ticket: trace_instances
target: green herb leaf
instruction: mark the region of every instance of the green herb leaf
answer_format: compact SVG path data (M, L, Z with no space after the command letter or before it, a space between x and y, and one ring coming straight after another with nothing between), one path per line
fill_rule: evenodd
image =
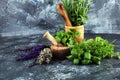
M72 49L71 51L71 55L74 55L72 56L77 57L77 50L76 49Z
M79 59L77 58L76 57L73 61L73 63L77 65L78 63L79 65Z
M85 65L90 63L90 60L82 60L82 64L84 64Z
M84 55L84 59L86 60L90 60L91 59L91 55L90 52L85 52Z
M66 57L68 58L66 59L72 60L74 57L71 55L70 55Z
M100 59L100 57L92 56L92 59L94 63L99 64L100 64L101 57Z

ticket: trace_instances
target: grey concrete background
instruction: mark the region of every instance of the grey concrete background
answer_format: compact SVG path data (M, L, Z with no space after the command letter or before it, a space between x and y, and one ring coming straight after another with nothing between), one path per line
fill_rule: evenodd
M61 29L64 29L64 22L60 15L58 13L55 7L59 0L0 0L0 34L3 36L12 36L37 34L46 32L48 30L51 32L55 32ZM89 13L90 18L86 25L85 26L85 31L91 33L105 33L120 34L120 0L93 0L93 2L91 5L91 9Z
M101 61L101 65L77 65L79 66L73 65L71 61L65 60L61 61L61 60L54 61L54 60L49 64L37 65L31 68L28 68L28 65L34 60L30 60L21 62L16 62L15 60L23 54L26 54L21 52L13 54L13 50L14 50L18 48L23 48L27 46L31 46L41 44L49 44L48 40L42 38L42 35L48 30L52 33L53 33L59 30L64 29L64 22L63 20L56 10L55 6L60 1L58 0L0 0L0 80L120 80L120 60L114 58L112 59L104 59ZM110 42L114 42L115 46L115 52L120 51L120 37L119 39L120 33L120 20L119 16L120 12L120 0L93 0L93 4L91 4L91 11L89 12L90 18L88 22L85 26L85 30L87 34L85 34L85 39L92 38L99 36L109 40ZM106 33L104 34L98 34L100 33Z

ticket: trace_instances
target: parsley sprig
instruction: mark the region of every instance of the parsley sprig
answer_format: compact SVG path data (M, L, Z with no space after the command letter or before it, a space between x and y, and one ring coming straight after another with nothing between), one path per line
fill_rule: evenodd
M115 53L117 52L114 52L114 45L107 40L102 38L103 37L97 37L93 39L93 38L87 40L79 43L74 39L79 36L80 36L80 33L74 30L71 30L67 32L63 31L61 31L57 32L54 36L56 40L64 45L68 46L70 49L70 55L66 57L68 58L66 59L72 60L74 64L99 64L101 63L101 59L106 58L111 58L115 56L117 54L119 60L120 56L120 53L119 52Z

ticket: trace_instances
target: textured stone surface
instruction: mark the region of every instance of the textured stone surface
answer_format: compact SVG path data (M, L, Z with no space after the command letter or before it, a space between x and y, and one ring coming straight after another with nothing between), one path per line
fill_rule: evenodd
M28 65L34 60L30 60L22 62L17 62L14 60L22 55L20 54L26 54L24 53L20 53L14 54L12 51L15 49L38 44L42 44L42 43L46 44L50 43L46 40L42 38L42 34L46 32L48 30L52 33L53 33L61 29L64 29L64 22L63 20L56 10L55 6L60 1L58 0L0 0L0 80L81 80L108 80L106 79L113 80L120 80L120 60L114 59L103 59L101 65L77 65L79 66L73 65L70 61L66 60L62 60L64 61L59 60L53 61L49 64L38 65L28 69ZM90 18L88 22L85 26L85 30L91 33L113 33L120 34L120 20L119 16L120 12L120 1L118 0L93 0L93 4L91 6L91 11L89 12ZM107 39L111 42L114 42L116 51L120 51L120 41L119 37L120 35L94 34L87 34L85 35L86 39L89 38L97 36L101 36Z
M45 39L41 38L42 36L42 34L38 34L40 35L23 36L13 37L0 37L0 75L0 80L120 80L120 60L114 59L104 59L100 65L73 65L71 61L65 60L54 60L49 64L38 65L31 67L33 68L28 68L28 65L33 61L32 59L27 61L15 62L16 58L20 57L21 54L26 54L24 53L19 53L21 52L15 53L12 52L14 49L21 48L32 45L43 44L49 44L49 42ZM119 35L97 34L85 34L86 39L91 38L93 38L97 36L101 36L106 39L107 39L115 44L115 49L116 51L120 51L120 40Z
M119 13L120 15L120 4L119 0L93 0L93 3L91 7L91 12L89 13L90 17L89 21L88 22L87 27L91 27L88 29L94 33L115 33L119 34L120 32L119 33L120 27L120 20L119 15L120 17Z
M27 35L43 33L47 30L54 32L64 28L64 21L60 15L58 13L55 6L61 0L0 0L0 34L4 36L9 36L16 35L14 36L23 35ZM118 0L93 0L93 4L91 4L91 11L89 12L90 18L88 22L85 26L85 28L86 32L95 33L113 33L120 34L120 13L120 1Z
M48 30L52 32L54 32L60 29L61 25L62 25L63 27L64 23L60 18L57 20L55 20L59 17L60 17L57 13L55 6L55 3L56 5L58 1L57 0L53 2L52 0L51 1L49 0L0 0L0 31L1 35L6 36L11 36L26 35L37 34L46 32Z
M42 43L46 44L50 43L46 40L41 38L43 33L44 33L48 30L53 33L59 30L64 28L64 22L63 20L56 10L55 6L60 1L58 0L0 0L0 80L81 80L108 80L106 79L113 80L120 80L120 60L114 59L103 59L101 65L79 65L77 66L72 64L70 61L66 60L60 61L62 60L55 60L53 61L49 64L38 65L28 69L28 65L34 60L30 60L22 62L17 62L14 60L22 55L20 54L26 54L24 53L20 53L14 54L12 51L15 49L38 44L42 44ZM90 18L88 22L85 27L86 31L90 32L91 33L115 33L119 34L120 32L120 20L119 16L120 12L120 1L118 0L93 0L93 4L91 6L91 11L89 12ZM97 34L87 34L85 35L86 39L89 38L97 36L102 36L107 39L111 42L114 42L116 51L120 51L120 41L119 37L120 35L113 35L101 34L103 35Z

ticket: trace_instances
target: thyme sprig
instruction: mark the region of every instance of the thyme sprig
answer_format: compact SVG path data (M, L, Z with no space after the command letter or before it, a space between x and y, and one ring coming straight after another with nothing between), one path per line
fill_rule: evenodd
M73 26L75 26L84 25L88 19L89 18L88 13L90 9L90 2L93 0L61 0L61 1L63 4L66 10L68 16Z

